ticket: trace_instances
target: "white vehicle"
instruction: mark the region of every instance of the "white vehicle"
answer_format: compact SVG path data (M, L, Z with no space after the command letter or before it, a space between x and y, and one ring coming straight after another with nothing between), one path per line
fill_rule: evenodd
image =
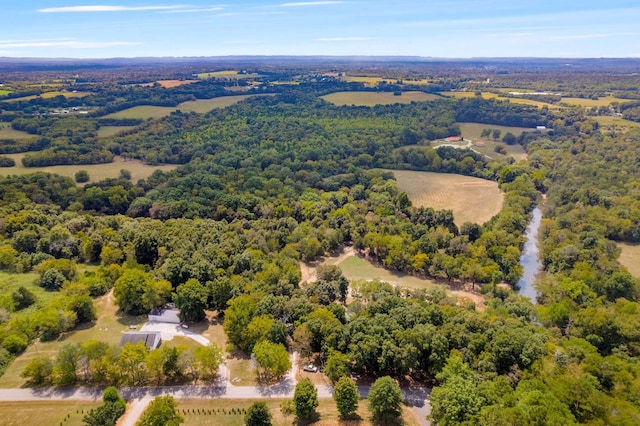
M310 364L303 367L303 371L307 372L311 372L315 373L318 372L318 367L317 367L312 364Z

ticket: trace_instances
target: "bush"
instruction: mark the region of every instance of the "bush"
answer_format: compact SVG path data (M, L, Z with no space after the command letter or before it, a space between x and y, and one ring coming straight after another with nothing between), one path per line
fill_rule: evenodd
M265 402L254 402L248 410L245 416L245 425L250 426L271 426L271 419L272 417L270 411Z
M74 177L76 182L79 183L84 183L89 181L90 177L88 171L84 170L79 170L79 171L75 173Z
M15 162L12 158L4 156L0 156L0 167L13 167L15 166Z

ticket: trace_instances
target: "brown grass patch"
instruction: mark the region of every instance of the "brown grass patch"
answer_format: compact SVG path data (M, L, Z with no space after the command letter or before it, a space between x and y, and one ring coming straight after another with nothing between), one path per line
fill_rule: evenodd
M408 171L392 170L398 183L398 190L406 192L414 205L419 206L431 207L437 210L448 209L453 211L456 225L461 226L464 222L485 223L501 210L503 199L503 195L496 182L473 177L451 174L414 171Z
M25 139L36 138L38 135L32 135L26 132L15 130L7 123L0 123L0 139L14 139L16 140L21 139Z
M621 253L618 259L619 263L626 267L631 275L637 278L640 278L640 262L638 261L640 258L640 244L621 243L617 243L621 249Z
M4 426L47 425L81 426L85 424L82 419L89 410L97 407L102 404L102 401L66 401L35 401L13 402L0 402L0 424Z
M182 85L191 84L199 81L197 80L159 80L154 83L159 83L162 87L169 88L177 87Z

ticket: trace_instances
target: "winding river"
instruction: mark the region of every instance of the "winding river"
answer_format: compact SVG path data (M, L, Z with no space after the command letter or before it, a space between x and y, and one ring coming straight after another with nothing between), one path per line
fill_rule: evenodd
M542 215L540 208L536 207L532 213L532 219L528 226L525 234L526 240L522 254L520 258L520 263L523 267L523 274L517 284L519 294L526 296L536 305L537 292L534 286L536 276L542 271L542 265L539 258L538 235L539 228L541 223Z

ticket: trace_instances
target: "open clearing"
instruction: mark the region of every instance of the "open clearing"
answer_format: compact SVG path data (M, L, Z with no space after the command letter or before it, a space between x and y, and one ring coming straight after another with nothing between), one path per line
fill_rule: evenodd
M87 96L91 94L91 92L87 92L73 91L69 92L69 91L60 92L62 91L58 91L56 92L46 92L41 94L40 97L44 99L52 98L61 95L67 98L72 98L83 97Z
M242 410L246 410L253 404L254 400L236 399L210 399L206 400L200 399L183 399L177 401L179 413L185 419L184 426L203 426L208 425L231 426L244 426L244 414ZM316 410L319 415L319 420L311 422L296 422L293 414L286 416L281 413L280 406L282 399L264 399L272 415L272 425L277 426L284 426L312 424L318 426L333 426L337 425L352 426L357 426L373 425L370 419L371 415L368 409L368 400L360 399L357 413L359 417L349 421L340 419L333 399L319 398L319 405ZM394 424L409 426L417 426L421 424L410 407L402 405L402 421ZM231 414L232 408L237 414Z
M199 79L204 79L213 78L234 80L241 79L246 79L259 77L262 75L255 73L245 73L241 74L236 70L224 70L220 71L201 73L195 75Z
M183 102L176 107L164 107L144 105L130 108L104 116L103 118L115 118L119 119L124 118L149 119L149 118L156 119L167 116L173 112L179 110L185 112L190 112L205 113L214 109L227 107L255 95L235 95L233 96L223 96L210 99Z
M11 93L13 92L10 90L4 89L0 89L0 96L5 96Z
M460 127L462 135L466 138L474 140L479 139L486 139L481 137L482 131L485 129L500 130L502 138L508 131L516 136L520 136L525 131L533 132L537 130L534 128L514 127L480 123L466 122L457 123Z
M47 425L81 426L85 424L82 420L83 416L91 409L95 408L102 404L102 401L72 401L36 401L14 402L0 402L0 424L4 426Z
M622 117L612 116L595 116L591 118L599 123L599 125L606 127L611 127L615 126L620 127L627 127L631 128L640 127L640 123L629 120L623 119Z
M628 100L617 98L613 96L607 96L596 99L581 98L567 97L562 97L560 102L572 105L576 105L586 107L594 107L607 106L614 102L624 102Z
M136 126L103 126L98 129L97 134L99 138L102 138L114 136L121 132L127 131L134 128Z
M159 80L153 83L159 83L162 87L169 88L175 87L187 84L191 84L199 81L197 80Z
M44 172L53 173L74 178L75 173L80 170L84 170L88 171L90 178L89 183L100 181L107 178L118 178L121 169L125 169L131 172L132 182L136 182L141 179L146 179L156 170L169 171L173 170L179 166L170 164L153 166L144 164L139 160L130 159L126 160L118 156L114 157L113 163L82 165L62 165L43 167L31 167L27 168L22 165L22 159L26 153L19 153L17 154L6 154L7 157L13 158L16 163L15 167L0 168L0 176L14 175L23 175L33 173L40 171Z
M640 244L617 243L622 251L618 260L623 266L625 266L632 275L637 278L640 278Z
M398 190L406 192L414 205L419 206L431 207L437 210L449 209L453 211L455 223L459 226L466 222L485 223L500 211L503 201L503 195L499 189L497 182L490 181L478 178L452 174L415 171L408 171L392 170L398 184Z
M21 131L15 130L7 123L0 123L0 139L25 139L34 138L37 136Z
M395 96L393 92L338 92L323 96L321 97L325 100L339 106L347 105L364 106L372 106L382 104L389 104L402 103L407 104L413 102L430 101L441 98L439 96L418 91L411 91L407 92L402 92L402 96Z
M500 96L494 93L488 92L481 92L481 96L485 99L495 99L512 102L512 103L530 105L540 107L546 106L551 109L556 109L560 108L560 106L549 103L515 97L508 97ZM452 91L448 92L440 92L441 95L446 97L463 98L472 98L476 96L474 91Z

